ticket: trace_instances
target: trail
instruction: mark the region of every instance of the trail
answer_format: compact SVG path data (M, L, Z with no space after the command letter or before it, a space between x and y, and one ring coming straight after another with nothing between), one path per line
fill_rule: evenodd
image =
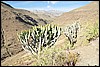
M99 37L97 38L93 41L90 42L89 45L85 46L81 46L75 49L76 50L71 50L77 52L80 54L79 60L76 64L76 66L96 66L94 65L99 66Z

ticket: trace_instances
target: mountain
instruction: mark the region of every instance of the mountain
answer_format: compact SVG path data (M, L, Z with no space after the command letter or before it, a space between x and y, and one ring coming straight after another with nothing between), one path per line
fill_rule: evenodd
M34 13L40 15L46 15L52 18L56 18L56 17L61 15L63 12L64 14L64 12L56 10L47 10L49 11L41 10L33 10Z
M25 58L19 57L25 55L23 54L24 53L20 54L23 49L22 50L21 44L18 39L17 33L21 32L22 30L26 30L31 28L31 26L35 26L48 24L49 23L58 25L62 27L66 27L65 26L74 22L78 20L81 22L78 22L82 25L86 26L86 22L87 23L91 24L97 21L99 21L99 1L95 1L91 2L91 3L81 7L68 12L62 13L64 12L59 13L61 12L53 10L49 11L46 11L42 10L44 11L35 10L32 12L31 12L27 10L20 9L16 9L8 4L7 4L3 2L1 2L1 57L2 63L4 60L8 60L4 63L4 65L8 62L10 63L10 65L13 65L14 62L13 61L15 60L17 64L18 62L18 60L25 61L27 64L26 56ZM64 37L62 37L57 41L60 41L55 43L59 44L65 44L64 41L65 41ZM28 54L27 53L25 54L30 62L29 57L28 55L27 57ZM80 31L82 32L80 33L84 33L82 31L86 29L84 29ZM79 39L83 38L85 38L80 36ZM10 59L10 61L12 61L12 64L11 62L9 62L9 60ZM21 64L22 66L22 64L20 61L19 64ZM11 58L6 58L8 57L11 57ZM19 55L16 56L16 55L17 54ZM15 58L17 57L17 60ZM83 42L84 44L84 39ZM14 57L12 58L12 56L13 56ZM13 55L15 55L15 56L14 56Z
M8 4L7 4L3 2L1 2L1 60L6 59L4 58L9 57L18 53L22 51L23 50L21 46L21 44L18 40L17 32L18 33L22 31L22 30L26 30L31 28L31 26L33 26L44 25L52 22L52 24L54 24L64 27L68 24L70 24L78 20L80 20L81 25L85 25L87 22L92 24L94 22L99 21L99 3L98 1L95 1L91 2L91 3L81 7L68 12L63 13L58 11L52 10L54 11L37 11L39 10L31 12L27 10L20 9L16 9Z
M48 10L48 13L57 17L58 16L62 15L64 12L63 11L55 10Z
M86 22L95 22L96 20L99 21L99 2L98 1L94 1L86 5L81 7L68 12L63 13L62 15L56 18L53 22L53 24L59 25L63 27L67 25L68 24L70 24L78 20L80 21L80 23L84 25Z
M34 13L27 10L21 9L17 9L13 7L6 3L2 2L1 3L1 58L2 60L5 59L5 58L16 54L23 50L21 46L21 43L19 42L17 34L23 30L26 30L31 28L31 26L35 26L48 24L49 23L53 21L53 18L52 18L47 15L42 16L44 15L41 16L41 17L38 15Z

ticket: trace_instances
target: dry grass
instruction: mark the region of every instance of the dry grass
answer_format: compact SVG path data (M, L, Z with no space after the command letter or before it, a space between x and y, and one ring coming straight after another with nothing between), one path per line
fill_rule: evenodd
M77 18L80 18L80 22L82 26L82 27L79 33L78 32L78 36L76 44L74 46L76 50L76 46L77 47L83 46L88 44L90 42L86 39L93 38L95 35L98 36L98 29L97 31L95 27L94 29L94 24L96 20L99 25L98 21L99 17L97 4L95 7L95 4L91 11L90 10L83 12L85 11L79 12L75 11L71 12L64 13L64 14L56 19L53 23L54 24L56 24L62 27L63 28L68 24L70 24L75 21L76 21ZM69 53L67 57L66 54L66 49L70 47L69 41L67 40L65 36L61 36L61 39L60 39L56 42L55 47L53 47L41 53L41 58L40 62L41 60L40 66L42 63L42 66L50 66L48 65L57 66L64 66L66 62L66 61L70 63L71 62L73 61L75 63L77 62L78 56L77 54L73 53ZM7 43L9 39L9 42L14 36L15 38L13 45L18 42L16 38L17 38L16 35L17 37L16 33L23 29L28 29L28 26L22 23L21 23L14 18L12 18L9 20L10 15L11 17L15 17L15 15L9 11L7 11L7 14L2 12L6 10L7 9L5 9L1 11L2 13L3 18L2 23L3 21L2 26L4 30L5 34L4 34L6 39L6 43ZM31 66L33 65L38 66L36 57L34 57L31 55L23 54L19 53L19 55L17 55L8 59L8 57L5 62L0 65L4 66L8 66L12 65L13 66L24 65L28 66L31 65ZM84 54L87 52L83 50L87 48L85 47L86 48L82 49L84 56L87 56ZM88 34L90 33L85 31L88 31L85 29L89 29L89 31L93 34ZM29 12L22 11L24 14ZM96 32L95 33L92 31L96 30ZM92 52L91 50L91 54L89 55L92 55L93 50ZM88 7L87 5L85 8L84 6L84 9ZM31 13L29 15L33 16L31 14ZM15 52L14 50L11 51ZM19 13L21 11L20 9ZM93 26L93 28L90 27ZM17 49L18 51L19 49L19 48ZM81 49L82 48L78 49L81 50ZM88 51L87 55L89 53ZM18 31L15 30L17 29ZM88 35L89 37L86 36ZM14 47L16 48L16 46ZM90 49L92 50L94 49ZM84 60L86 60L85 58ZM93 10L95 11L92 11Z
M76 62L78 61L79 55L78 53L72 52L68 52L67 57L67 65L70 66L75 66Z

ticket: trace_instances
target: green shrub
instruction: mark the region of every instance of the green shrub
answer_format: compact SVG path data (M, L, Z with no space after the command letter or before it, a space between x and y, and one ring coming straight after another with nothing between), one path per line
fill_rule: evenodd
M38 65L42 66L63 66L66 61L67 61L66 58L66 52L62 50L64 49L54 47L53 45L51 48L49 48L46 50L42 52L41 53L40 60L40 64ZM33 66L37 66L38 64L38 60L37 62L33 63Z
M89 26L87 30L87 34L86 37L87 35L87 40L90 41L93 39L94 39L99 36L99 23L97 22L95 23L94 24L94 25Z

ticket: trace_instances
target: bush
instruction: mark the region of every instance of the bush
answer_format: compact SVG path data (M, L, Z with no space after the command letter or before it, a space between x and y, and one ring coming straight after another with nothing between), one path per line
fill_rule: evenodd
M97 21L93 26L89 26L87 30L87 34L86 37L87 35L87 40L90 41L94 39L99 36L99 23Z
M75 66L76 62L78 61L79 55L78 53L69 52L67 56L67 65L70 66Z
M36 66L38 66L36 65L45 66L64 66L64 64L67 60L66 59L66 52L59 48L57 48L53 46L52 47L42 52L41 51L40 59L40 63L38 64L38 61L32 64Z

